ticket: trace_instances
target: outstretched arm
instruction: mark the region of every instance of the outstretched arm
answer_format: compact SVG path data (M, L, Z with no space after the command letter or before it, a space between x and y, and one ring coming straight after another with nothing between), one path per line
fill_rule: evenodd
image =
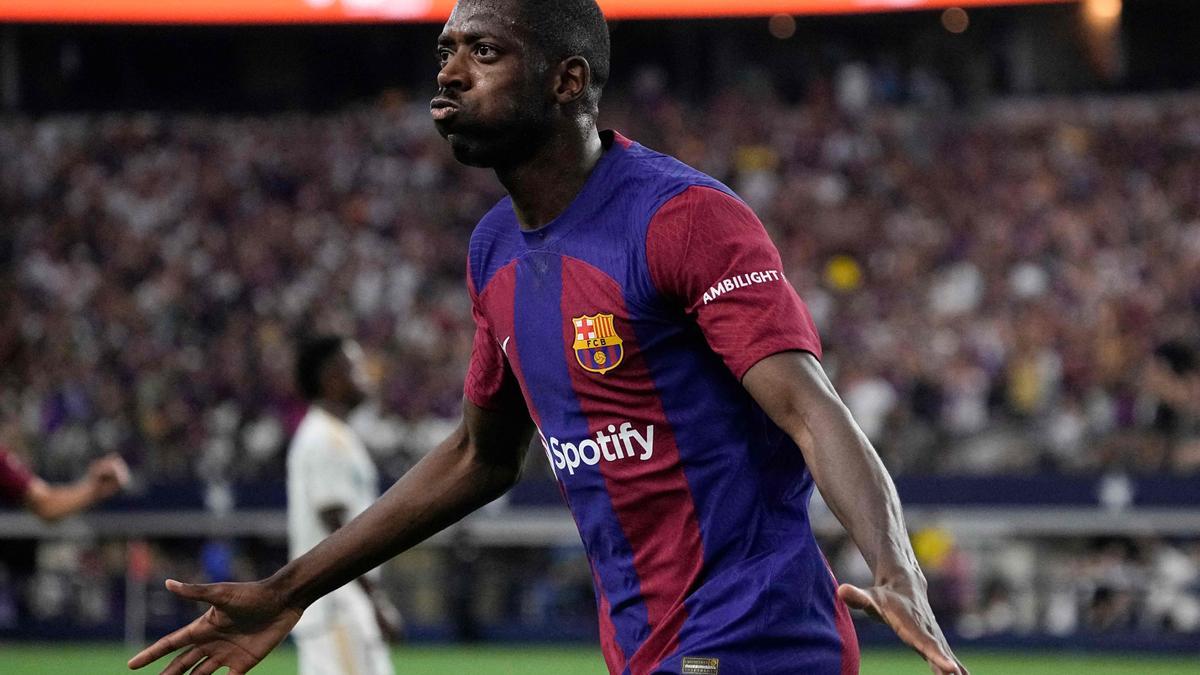
M404 625L402 616L383 590L368 573L357 578L356 582L370 600L375 616L376 621L384 638L390 642L398 642L404 637ZM321 510L318 515L321 522L330 534L344 527L348 520L347 513L348 509L344 506L333 506Z
M784 275L781 257L760 222L747 205L723 191L695 185L665 203L651 221L647 236L647 260L656 289L695 321L711 347L775 423L801 448L818 488L859 547L875 574L876 586L866 590L844 585L837 592L848 604L878 616L926 658L936 675L967 673L953 657L929 607L923 577L909 543L895 489L879 459L830 384L818 360L822 348L812 316Z
M527 413L489 411L465 401L461 426L385 493L373 506L267 580L245 584L192 585L169 581L167 587L182 597L210 603L212 607L199 619L148 647L128 662L131 668L138 669L177 649L186 648L161 672L165 675L179 675L194 667L193 675L209 675L222 667L229 667L231 675L245 674L287 636L307 605L429 537L506 492L519 479L523 458L533 431Z
M112 454L96 460L90 465L86 476L75 483L64 485L52 485L36 478L31 481L24 498L24 503L29 510L43 520L53 522L86 509L120 491L129 481L129 469L119 455Z
M862 589L844 583L837 593L848 604L884 622L928 661L933 672L939 675L966 675L967 671L954 656L927 602L925 579L911 547L895 487L874 449L852 418L816 358L805 351L787 351L767 357L749 369L743 379L743 385L778 426L791 436L801 449L821 495L857 545L874 574L874 587Z

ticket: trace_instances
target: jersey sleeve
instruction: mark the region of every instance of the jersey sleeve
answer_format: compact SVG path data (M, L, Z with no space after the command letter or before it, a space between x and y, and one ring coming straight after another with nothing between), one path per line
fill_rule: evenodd
M480 408L493 411L510 411L524 404L517 382L500 343L494 335L488 323L470 274L468 273L467 285L471 300L475 333L464 386L464 394L467 400Z
M0 447L0 503L12 505L18 505L22 503L27 495L34 478L30 471L6 450Z
M757 217L745 203L715 188L694 185L662 205L651 221L647 234L647 264L657 292L680 305L697 322L709 344L739 381L754 364L776 353L796 350L810 352L819 359L822 354L819 336L809 310L783 274L782 258Z

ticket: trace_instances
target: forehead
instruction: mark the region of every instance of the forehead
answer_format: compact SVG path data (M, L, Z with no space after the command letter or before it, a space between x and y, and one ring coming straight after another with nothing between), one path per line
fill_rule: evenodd
M487 36L519 38L522 33L519 18L519 10L516 2L509 0L461 0L455 6L442 31L441 40L453 36Z

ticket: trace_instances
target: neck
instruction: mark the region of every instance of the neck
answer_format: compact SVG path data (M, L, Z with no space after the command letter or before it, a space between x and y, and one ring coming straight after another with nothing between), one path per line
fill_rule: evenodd
M599 134L593 121L582 125L573 124L567 129L554 134L552 139L521 164L496 169L497 176L511 196L518 222L523 230L534 230L547 224L566 210L582 188L604 151Z
M343 422L347 422L350 413L353 409L353 406L327 399L318 399L312 403L324 411Z

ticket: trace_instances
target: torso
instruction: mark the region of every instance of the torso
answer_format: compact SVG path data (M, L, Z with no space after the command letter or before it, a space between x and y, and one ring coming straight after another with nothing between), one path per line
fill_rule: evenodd
M842 638L837 631L831 577L812 539L806 514L812 484L798 449L764 414L708 345L694 321L657 291L646 264L646 230L655 212L669 199L694 186L728 192L719 182L618 137L568 211L537 233L521 233L506 199L483 220L472 239L470 268L478 307L516 378L550 463L576 521L594 570L606 658L612 672L680 672L682 658L723 654L729 673L803 672L762 668L769 651L753 646L766 623L781 621L781 630L816 649L815 663L841 663ZM809 604L803 621L787 616L783 605ZM842 672L815 667L807 672Z

